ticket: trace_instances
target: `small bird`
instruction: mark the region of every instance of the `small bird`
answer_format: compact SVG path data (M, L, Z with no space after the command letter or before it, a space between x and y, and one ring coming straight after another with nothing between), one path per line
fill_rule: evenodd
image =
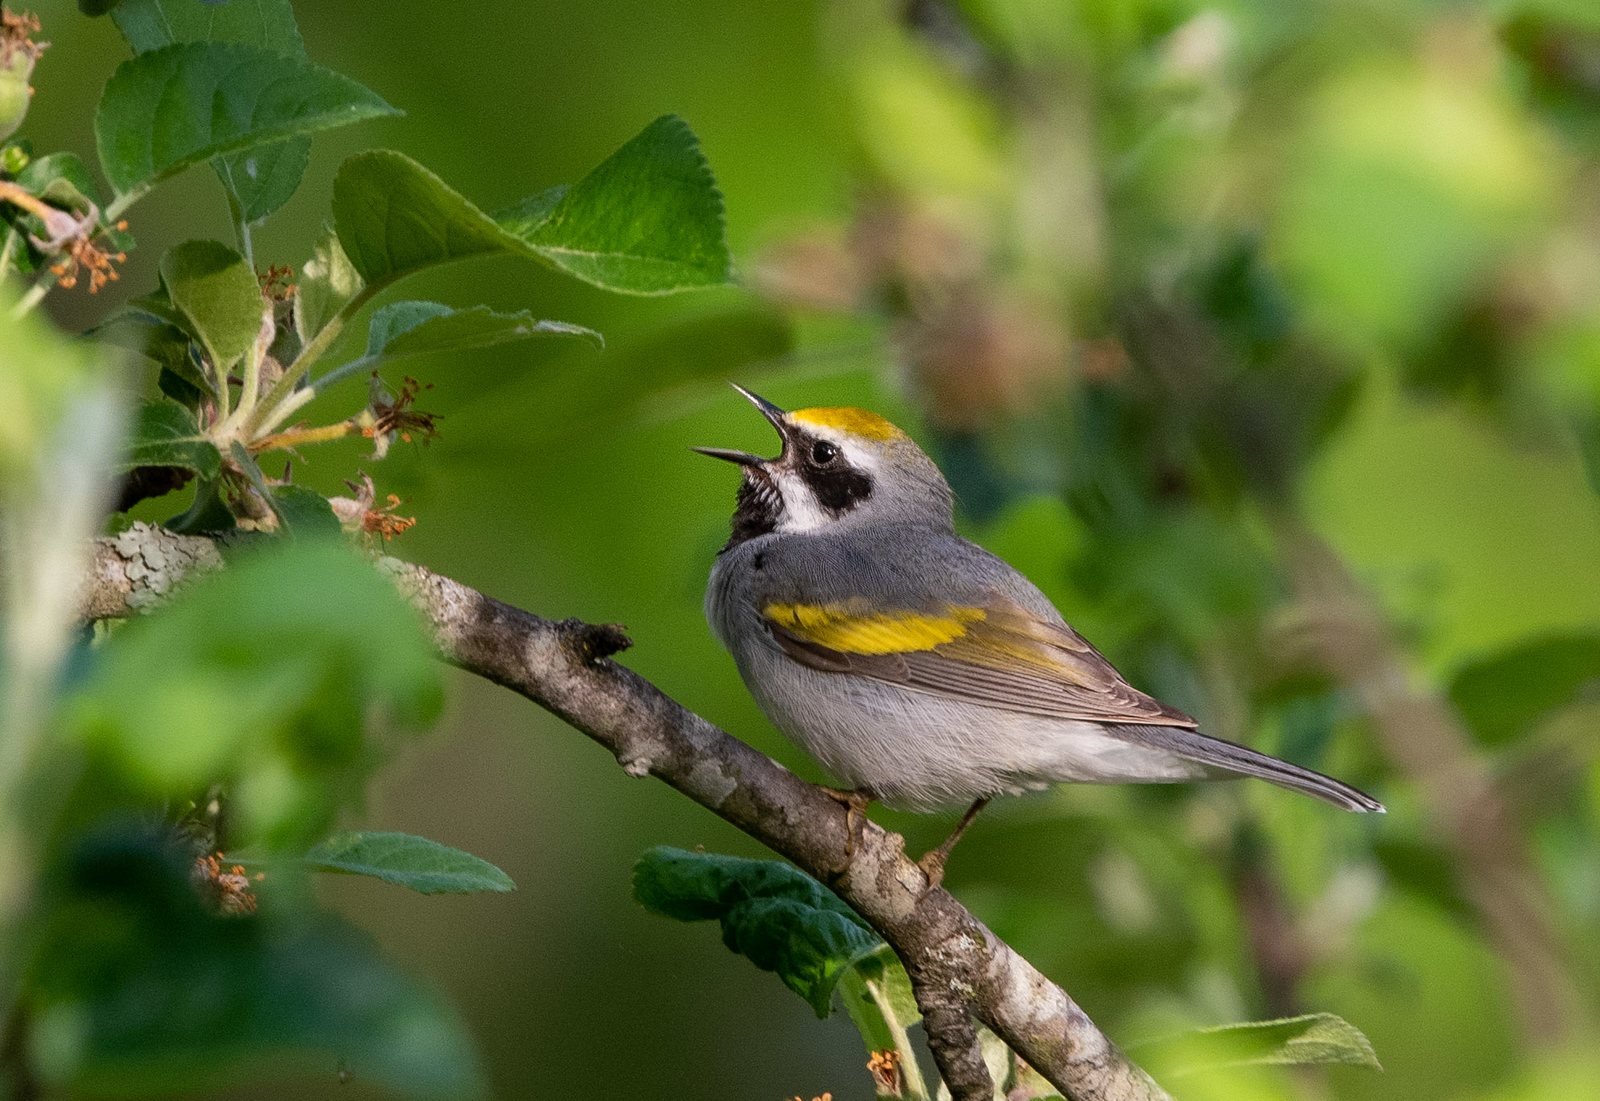
M786 411L736 385L781 435L782 452L774 459L721 448L693 448L743 468L730 537L711 571L704 609L712 630L734 659L745 683L770 721L850 789L833 793L847 805L847 835L869 801L924 813L971 803L953 834L919 861L931 884L940 883L949 853L982 808L995 796L1041 789L1053 783L1171 782L1250 775L1357 812L1384 812L1382 804L1346 783L1199 731L1195 719L1133 688L1021 572L953 531L953 494L937 466L906 434L876 414L850 406Z

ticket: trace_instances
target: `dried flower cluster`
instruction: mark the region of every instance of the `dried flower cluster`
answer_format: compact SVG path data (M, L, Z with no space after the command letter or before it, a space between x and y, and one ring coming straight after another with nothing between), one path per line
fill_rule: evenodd
M194 874L195 880L210 897L221 914L228 915L244 915L256 912L258 901L250 886L266 877L260 871L253 876L248 875L242 865L225 866L222 862L223 853L209 855L196 858Z

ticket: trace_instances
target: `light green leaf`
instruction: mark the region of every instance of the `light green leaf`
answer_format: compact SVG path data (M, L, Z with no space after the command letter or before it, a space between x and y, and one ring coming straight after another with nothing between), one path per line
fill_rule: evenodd
M433 721L442 703L442 684L434 650L416 613L370 563L335 540L265 540L220 572L193 583L154 613L131 622L99 651L92 671L63 708L63 736L73 738L142 799L192 797L193 790L215 782L228 783L237 830L230 834L240 846L255 844L301 853L325 835L339 806L362 791L372 768L383 759L369 735L368 716L376 710L403 729Z
M776 972L788 987L807 1001L820 1019L829 1015L834 988L848 969L881 951L885 943L850 908L814 879L786 863L689 852L661 845L646 852L634 867L633 897L649 911L682 921L719 920L725 945L762 969Z
M537 228L545 223L570 189L569 185L558 185L533 195L494 215L494 220L509 232L526 240Z
M362 290L365 282L349 260L337 237L330 231L314 250L312 258L303 265L298 282L294 306L295 328L302 344L308 344L344 306Z
M550 212L528 228L550 191L521 205L502 222L552 263L575 277L615 291L643 294L660 294L730 282L731 260L725 243L723 199L694 134L682 119L668 115L658 119L560 197Z
M98 204L99 194L93 179L77 155L69 152L58 152L33 159L18 173L15 182L30 193L57 206L81 212L86 210L91 201Z
M1161 1068L1166 1075L1178 1075L1211 1069L1248 1065L1286 1065L1347 1064L1382 1069L1369 1041L1358 1029L1333 1013L1315 1013L1284 1019L1241 1023L1203 1029L1138 1045L1133 1054L1143 1063Z
M242 256L227 246L215 241L188 241L169 250L160 263L161 277L173 305L180 312L218 370L224 371L249 351L262 327L265 307L256 276Z
M141 466L177 466L192 470L204 477L216 477L220 470L222 457L216 446L199 431L193 412L171 401L159 400L143 404L133 429L127 456L117 469L125 472Z
M495 865L465 852L419 836L396 832L353 832L326 839L305 855L306 863L323 870L370 876L426 894L512 891L516 886L509 876Z
M181 42L231 42L264 48L302 62L308 59L289 0L258 0L220 4L197 0L128 0L113 18L137 54ZM257 222L281 206L296 191L309 158L311 138L304 136L215 159L212 165L232 197L241 218L248 222Z
M353 267L368 284L385 285L408 274L433 265L469 257L502 253L533 255L530 249L427 169L402 154L388 150L374 150L352 156L343 163L334 181L332 206L339 242Z
M364 86L340 74L260 48L232 43L179 43L142 54L121 64L106 85L95 120L97 146L103 170L120 197L135 197L160 180L201 160L397 112Z
M604 343L600 334L578 325L548 320L535 320L529 310L513 314L498 313L483 305L459 311L437 303L421 301L404 301L384 306L374 312L369 323L366 357L390 359L431 352L485 347L540 336L578 336L588 338L602 348Z

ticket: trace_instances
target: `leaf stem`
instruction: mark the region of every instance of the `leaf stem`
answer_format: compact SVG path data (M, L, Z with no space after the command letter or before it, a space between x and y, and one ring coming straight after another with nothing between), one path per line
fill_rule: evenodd
M227 190L230 213L233 219L241 252L248 266L254 270L252 237L250 224L230 186Z
M329 441L359 434L361 429L352 419L330 425L307 429L296 429L262 438L250 446L252 453L272 450L283 450L302 445Z
M12 263L19 236L16 227L12 226L8 231L3 249L0 249L0 284L6 280Z
M258 431L314 364L329 348L351 318L377 293L385 288L386 284L368 284L345 305L300 352L267 394L245 426L246 434Z
M17 303L12 312L13 318L19 318L31 312L56 284L57 276L47 270L29 289Z

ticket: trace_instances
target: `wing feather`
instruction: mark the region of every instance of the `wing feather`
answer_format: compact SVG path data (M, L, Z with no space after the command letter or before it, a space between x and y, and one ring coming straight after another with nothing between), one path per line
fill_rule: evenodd
M953 607L938 615L906 611L869 610L853 605L768 606L763 619L773 638L791 659L817 671L862 676L914 690L994 707L1052 717L1103 722L1196 727L1195 719L1131 687L1093 646L1065 624L1048 622L1012 601L993 593L982 606ZM900 638L899 649L888 650L888 640Z

